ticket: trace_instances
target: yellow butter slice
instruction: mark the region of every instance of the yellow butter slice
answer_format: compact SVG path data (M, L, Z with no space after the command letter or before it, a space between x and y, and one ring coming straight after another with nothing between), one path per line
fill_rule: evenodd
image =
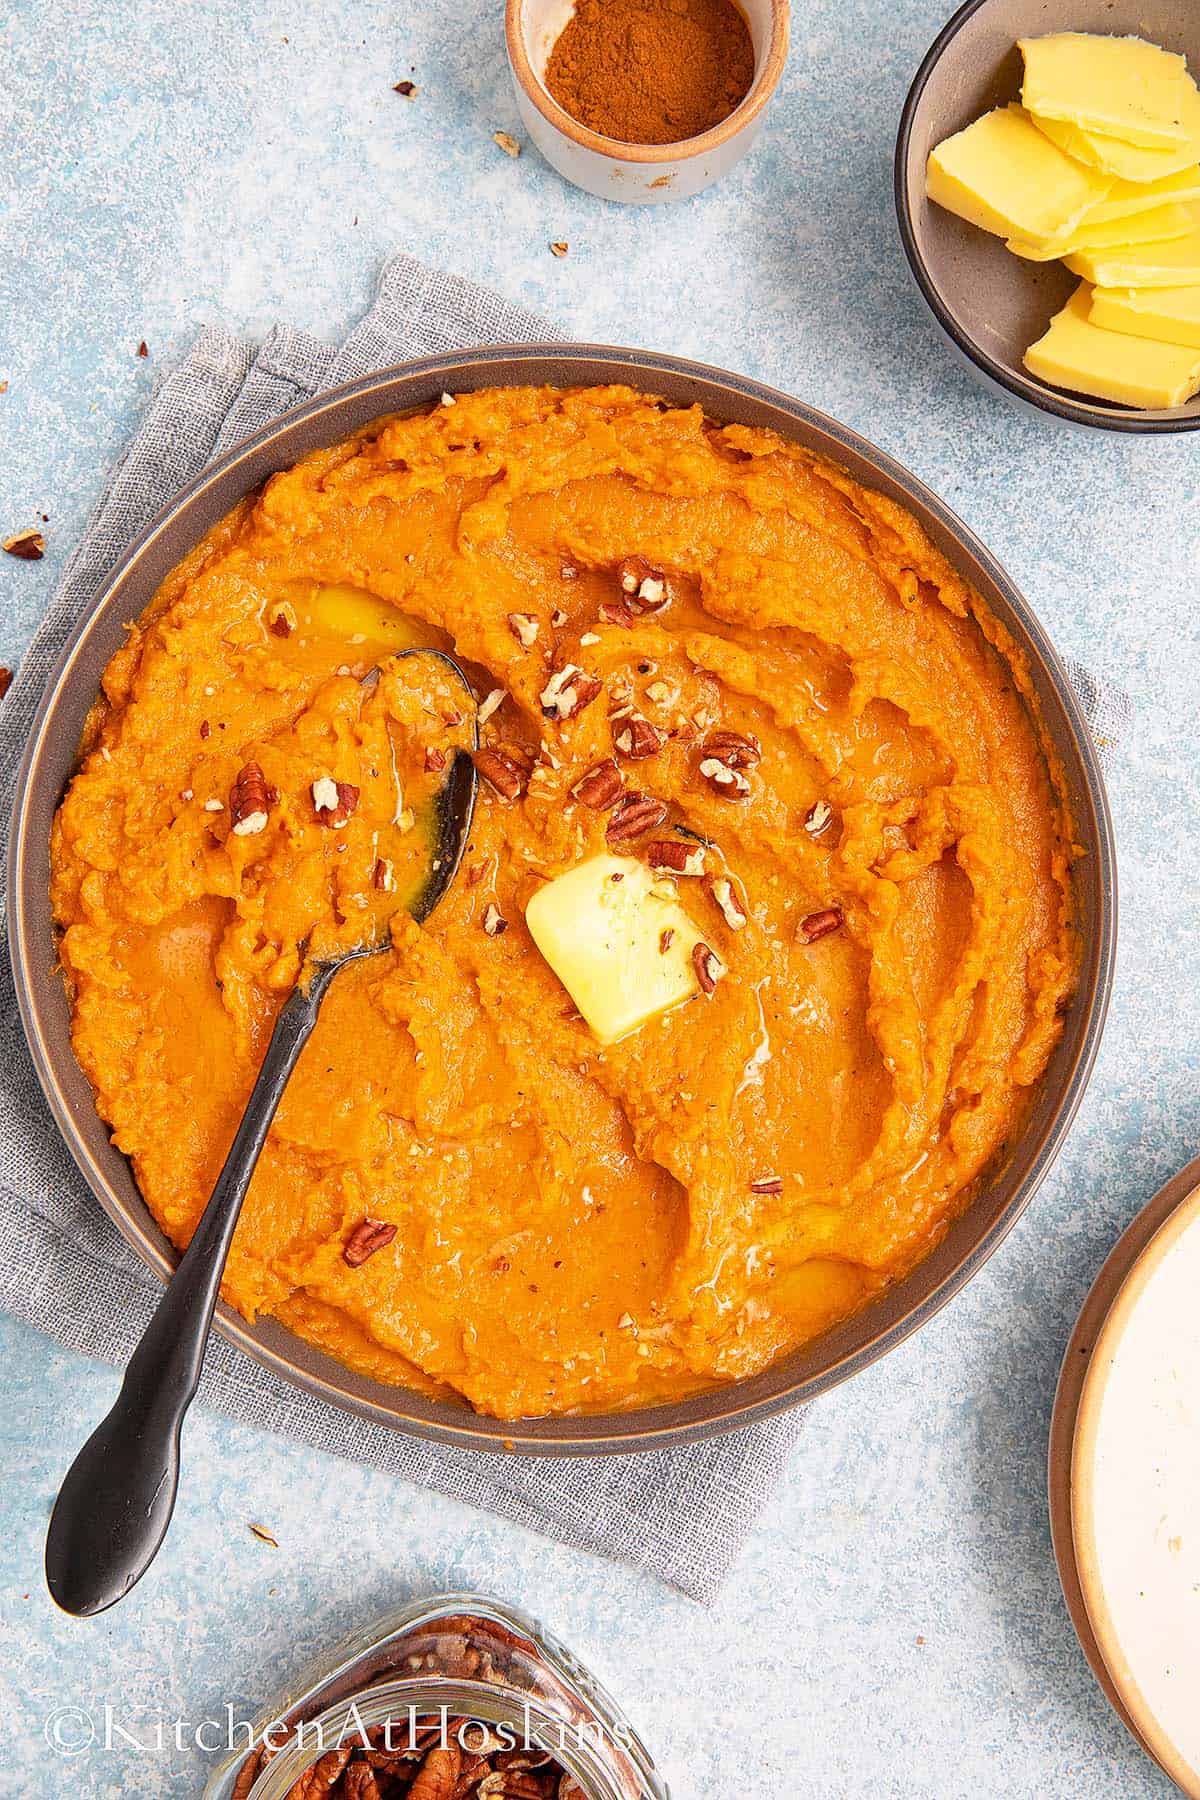
M998 235L1029 241L1067 236L1091 207L1108 197L1113 179L1083 167L1052 143L1014 103L992 111L935 147L927 162L927 192L932 200L969 222Z
M1103 133L1134 145L1169 149L1187 142L1188 130L1183 117L1183 98L1188 77L1185 58L1139 38L1070 32L1017 40L1024 59L1023 105L1041 118L1061 120L1087 131Z
M1148 183L1164 179L1200 161L1200 92L1190 77L1185 81L1181 117L1187 135L1184 142L1169 149L1132 145L1112 136L1084 130L1075 124L1033 114L1035 125L1063 151L1085 165L1122 180L1134 183Z
M531 897L525 912L526 923L536 945L601 1043L611 1043L700 991L692 959L695 945L704 938L672 893L641 861L605 853L594 857L545 884Z
M1185 236L1168 241L1108 250L1081 251L1065 258L1066 266L1092 284L1108 288L1178 287L1200 283L1200 228L1195 228Z
M1185 236L1200 224L1200 213L1186 206L1170 203L1138 214L1096 224L1085 218L1069 237L1035 243L1026 243L1018 239L1007 240L1007 248L1027 260L1048 261L1066 257L1079 251L1122 250L1144 244L1154 244Z
M1151 182L1117 181L1106 200L1099 203L1083 218L1082 227L1087 228L1114 220L1135 217L1143 212L1155 210L1161 205L1169 203L1188 204L1200 200L1200 162Z
M1200 387L1200 349L1160 342L1104 329L1090 321L1092 294L1085 282L1052 321L1044 336L1026 350L1024 361L1029 372L1046 384L1136 408L1163 409L1183 405Z
M1142 290L1094 288L1092 292L1090 318L1092 323L1105 329L1178 345L1200 348L1200 289L1199 285Z

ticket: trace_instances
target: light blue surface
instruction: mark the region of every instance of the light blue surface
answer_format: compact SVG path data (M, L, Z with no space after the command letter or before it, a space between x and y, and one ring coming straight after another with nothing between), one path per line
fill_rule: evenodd
M979 390L951 357L910 286L896 241L889 194L892 134L911 72L949 9L933 0L797 0L790 68L757 151L722 185L686 207L627 212L570 190L529 149L514 163L491 143L494 127L516 128L502 48L500 0L295 0L19 0L0 23L0 472L2 535L49 516L46 560L0 566L0 661L15 661L158 374L208 320L259 332L278 317L334 337L362 310L382 254L395 245L498 286L587 337L695 355L786 387L865 432L935 486L1007 564L1061 647L1125 683L1140 713L1111 785L1121 859L1123 915L1117 991L1099 1066L1067 1149L1025 1220L968 1291L906 1347L814 1408L786 1480L771 1498L723 1602L708 1616L648 1582L365 1471L200 1415L187 1427L185 1488L166 1553L122 1608L89 1625L56 1617L42 1587L39 1558L49 1504L70 1455L114 1392L115 1375L3 1321L5 1359L3 1621L8 1706L0 1792L143 1797L196 1794L208 1763L194 1747L173 1748L170 1722L258 1704L327 1639L416 1591L473 1584L526 1604L598 1667L646 1732L681 1796L1159 1796L1174 1791L1125 1736L1092 1682L1064 1613L1049 1545L1044 1498L1045 1436L1057 1369L1075 1311L1109 1244L1158 1185L1200 1147L1196 1015L1200 510L1196 437L1143 440L1069 431ZM42 1740L51 1708L109 1703L127 1730L165 1729L162 1750L118 1746L59 1761ZM390 89L411 70L421 94L408 103ZM248 1521L269 1525L278 1550L251 1536Z

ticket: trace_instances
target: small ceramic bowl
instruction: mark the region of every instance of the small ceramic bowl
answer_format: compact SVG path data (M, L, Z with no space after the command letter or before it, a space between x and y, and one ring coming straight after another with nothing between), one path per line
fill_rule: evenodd
M1200 1800L1200 1731L1194 1699L1200 1679L1200 1640L1195 1631L1196 1592L1200 1589L1200 1546L1194 1529L1196 1488L1200 1480L1200 1337L1194 1297L1200 1274L1200 1158L1169 1182L1132 1223L1107 1258L1082 1309L1064 1360L1051 1427L1049 1471L1052 1534L1065 1596L1080 1642L1107 1697L1135 1738L1192 1800Z
M553 99L543 82L550 52L573 12L572 0L506 0L506 41L519 112L533 142L552 166L570 182L601 198L635 204L658 204L691 197L722 176L747 153L759 133L767 107L782 74L787 55L790 0L737 0L749 27L755 58L755 78L744 100L722 123L701 135L672 144L634 144L603 137L579 123Z
M993 107L1019 98L1023 70L1017 39L1067 30L1116 35L1138 35L1186 56L1193 74L1200 73L1200 7L1192 0L968 0L941 31L918 70L901 117L895 159L895 199L902 243L918 287L951 342L986 381L1060 419L1117 431L1140 433L1176 432L1200 428L1200 394L1183 407L1158 411L1135 410L1067 393L1037 381L1024 369L1023 356L1079 282L1061 263L1033 264L1009 253L1002 239L970 225L926 199L924 172L931 149Z

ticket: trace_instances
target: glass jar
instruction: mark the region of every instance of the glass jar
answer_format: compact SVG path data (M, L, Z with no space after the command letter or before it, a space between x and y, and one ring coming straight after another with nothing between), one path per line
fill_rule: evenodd
M669 1800L669 1791L625 1716L594 1676L538 1622L514 1608L478 1595L456 1594L417 1602L344 1641L302 1674L296 1686L253 1720L254 1746L266 1745L267 1756L249 1786L245 1744L215 1770L204 1791L208 1800L284 1800L295 1783L325 1750L365 1744L365 1735L391 1723L389 1746L402 1750L418 1719L452 1727L455 1720L479 1721L515 1746L549 1752L564 1772L559 1792L563 1800Z

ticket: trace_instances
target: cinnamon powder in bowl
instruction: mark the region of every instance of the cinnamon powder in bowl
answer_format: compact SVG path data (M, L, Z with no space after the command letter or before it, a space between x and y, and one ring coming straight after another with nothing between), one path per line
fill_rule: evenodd
M536 147L563 177L601 198L645 204L690 197L715 181L750 149L783 70L787 53L789 0L575 0L506 0L506 42L522 121Z
M731 0L581 0L552 49L544 81L551 95L566 112L600 136L629 143L668 144L695 137L719 125L746 97L754 78L754 54L747 22Z

